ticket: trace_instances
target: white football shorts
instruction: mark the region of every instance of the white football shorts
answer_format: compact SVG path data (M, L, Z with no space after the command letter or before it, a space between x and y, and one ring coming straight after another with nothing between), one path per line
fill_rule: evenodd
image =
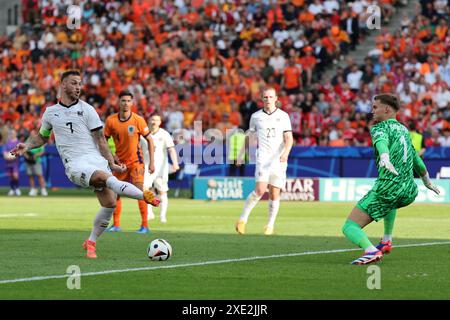
M285 187L287 166L287 162L282 162L277 161L270 163L256 163L255 176L256 182L265 182L273 186L281 189Z
M106 159L99 155L87 155L80 158L73 160L66 161L64 158L63 162L65 166L65 171L66 175L72 183L84 188L90 188L89 182L94 172L99 170L110 174L112 173L109 167L108 162Z

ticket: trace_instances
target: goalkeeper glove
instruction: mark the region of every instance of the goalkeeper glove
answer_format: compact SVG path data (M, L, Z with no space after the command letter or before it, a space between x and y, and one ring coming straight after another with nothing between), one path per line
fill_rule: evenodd
M427 171L421 178L423 182L423 183L426 187L434 192L439 195L440 194L440 190L436 187L438 186L433 185L430 179L429 174Z
M390 161L388 153L384 153L380 155L380 159L379 163L380 167L383 167L387 169L388 171L397 176L398 174L398 173L395 168Z

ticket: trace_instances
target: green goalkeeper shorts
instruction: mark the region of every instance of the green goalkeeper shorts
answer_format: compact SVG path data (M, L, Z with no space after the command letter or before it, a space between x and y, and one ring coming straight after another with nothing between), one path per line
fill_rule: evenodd
M399 194L395 194L394 192L387 194L381 194L373 189L368 192L357 204L357 207L361 210L366 213L376 221L378 221L382 219L394 209L396 209L407 206L412 203L415 199L418 193L418 189L416 185L416 187L409 191L411 192L403 192Z

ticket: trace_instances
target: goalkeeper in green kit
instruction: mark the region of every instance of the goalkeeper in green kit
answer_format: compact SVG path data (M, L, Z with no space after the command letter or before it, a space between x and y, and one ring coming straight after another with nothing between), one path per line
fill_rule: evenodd
M392 232L396 215L396 209L407 206L414 201L418 193L418 188L414 180L413 170L420 176L425 186L436 193L440 193L439 189L431 183L427 170L422 160L413 148L407 128L396 120L396 114L399 109L399 103L396 95L386 94L380 94L373 97L372 110L373 118L375 123L371 130L371 136L375 150L377 167L379 175L373 187L357 204L348 217L342 229L345 236L352 242L365 250L364 254L359 258L353 261L352 264L363 265L378 261L382 258L384 253L390 253L392 246ZM375 247L362 229L374 220L378 221L384 218L384 235L379 245Z

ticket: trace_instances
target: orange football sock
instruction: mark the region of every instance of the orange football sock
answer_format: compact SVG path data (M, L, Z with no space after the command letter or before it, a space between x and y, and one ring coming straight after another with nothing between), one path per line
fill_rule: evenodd
M122 206L122 204L120 196L117 196L116 207L113 214L114 226L119 227L120 225L120 218Z
M143 200L138 200L138 203L141 216L142 221L140 226L148 228L148 212L147 203Z

